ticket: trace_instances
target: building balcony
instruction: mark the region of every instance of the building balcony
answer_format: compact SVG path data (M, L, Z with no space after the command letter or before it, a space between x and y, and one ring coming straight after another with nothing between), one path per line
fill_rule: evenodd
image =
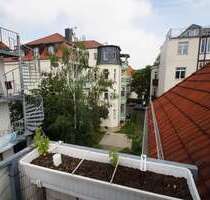
M154 86L158 86L158 83L159 79L153 79L152 82L153 87Z
M46 190L51 190L78 198L87 199L100 200L98 199L105 200L109 199L112 200L136 200L143 199L147 200L156 199L184 199L173 195L178 192L180 185L173 182L168 183L168 188L173 187L176 191L168 196L156 190L159 184L160 183L153 183L151 179L148 179L150 185L154 185L154 190L148 190L143 184L141 188L132 184L132 183L141 180L139 174L143 174L146 176L149 174L156 174L158 177L163 176L164 179L168 177L175 181L176 179L185 180L187 185L187 189L189 193L190 199L199 200L200 198L197 191L192 174L187 168L167 163L160 162L157 160L146 159L145 157L141 157L120 154L116 165L110 165L109 155L106 151L102 151L90 148L87 148L71 145L56 143L50 143L49 153L56 154L61 154L72 159L71 169L69 168L68 172L64 170L60 171L59 168L53 167L49 168L39 161L41 158L36 150L34 150L29 153L20 160L20 164L30 181L42 187L46 188ZM100 172L105 170L107 175L103 177ZM86 169L88 163L94 165L90 168ZM98 165L100 165L100 169L99 171Z
M19 55L18 47L20 42L19 39L20 39L18 33L15 32L2 27L0 27L0 56L7 57L18 57Z

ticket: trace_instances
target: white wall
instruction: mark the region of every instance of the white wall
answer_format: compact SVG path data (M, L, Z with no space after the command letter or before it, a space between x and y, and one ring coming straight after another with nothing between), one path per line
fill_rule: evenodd
M121 66L119 65L100 65L98 66L101 72L105 69L108 69L109 71L109 80L111 80L115 83L113 83L113 88L111 88L108 90L109 94L109 97L110 97L114 90L116 91L117 98L113 99L109 98L110 108L109 109L109 115L107 119L103 120L101 126L114 127L115 127L119 126L120 120L120 107L121 101L120 103L121 87ZM116 79L114 82L114 69L116 69ZM116 113L115 115L113 114ZM115 109L115 113L114 111Z
M175 72L177 67L186 67L186 73L185 78L192 74L192 73L196 71L197 65L197 59L199 44L199 38L188 38L184 39L172 39L165 42L161 49L160 61L159 72L159 77L158 96L159 96L174 86L178 83L184 79L175 79ZM178 49L178 42L186 42L184 41L189 41L188 54L186 55L178 55L177 51Z
M10 128L10 114L9 110L8 103L3 100L2 102L0 98L0 135ZM4 72L4 65L3 61L0 60L0 78L3 84L4 84L4 80L3 76ZM2 88L4 87L2 84Z
M97 56L96 57L96 59L94 55L94 54L98 55L97 54L97 49L88 49L89 55L89 66L91 67L95 67L97 62L97 58L96 60Z

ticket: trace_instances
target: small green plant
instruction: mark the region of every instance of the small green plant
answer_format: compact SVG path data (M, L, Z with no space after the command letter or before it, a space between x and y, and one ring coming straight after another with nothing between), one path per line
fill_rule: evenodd
M112 150L110 151L109 152L109 158L110 162L113 167L117 167L116 166L118 162L119 156L117 152L118 151Z
M34 141L36 149L37 147L38 152L40 155L44 155L44 156L48 153L49 145L49 138L47 138L44 134L43 136L43 132L41 128L37 128L35 132Z

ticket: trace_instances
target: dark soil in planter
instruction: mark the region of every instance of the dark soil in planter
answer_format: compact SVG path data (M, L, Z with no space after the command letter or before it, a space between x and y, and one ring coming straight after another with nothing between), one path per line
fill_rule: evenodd
M139 189L169 196L183 199L188 200L192 200L192 198L188 188L187 182L185 178L178 178L171 176L163 175L148 171L144 172L140 170L122 166L118 166L113 182L117 184Z
M58 166L59 167L54 166L53 161L53 157L51 157L55 154L50 153L45 156L40 156L32 161L31 163L37 165L44 167L46 167L52 169L63 171L71 173L74 170L81 160L82 159L75 158L68 156L64 155L60 155L62 156L62 164Z
M92 161L86 160L85 159L76 171L75 174L76 174L87 177L92 178L93 178L109 182L111 179L114 169L115 168L111 165L107 163L103 163Z

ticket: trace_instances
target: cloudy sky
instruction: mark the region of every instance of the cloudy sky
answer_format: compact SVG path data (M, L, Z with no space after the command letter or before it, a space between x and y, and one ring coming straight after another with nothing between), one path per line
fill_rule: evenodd
M75 31L80 38L83 34L88 39L93 39L102 43L115 44L119 45L124 53L129 53L131 57L130 62L134 68L141 68L148 64L152 64L159 51L159 48L162 43L169 28L178 27L176 28L186 27L192 23L196 23L202 25L210 25L210 0L0 0L0 25L15 30L20 33L23 41L28 41L57 32L64 34L64 27L78 27Z

